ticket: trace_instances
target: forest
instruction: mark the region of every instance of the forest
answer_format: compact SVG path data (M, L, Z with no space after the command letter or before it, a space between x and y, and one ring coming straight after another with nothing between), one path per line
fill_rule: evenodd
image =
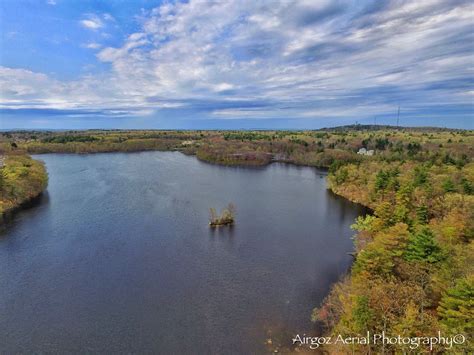
M333 287L322 305L316 305L311 317L313 321L324 327L326 334L363 335L367 332L417 336L436 335L439 329L446 335L464 334L469 341L456 347L454 353L473 351L470 338L474 332L474 255L472 242L474 234L474 131L433 128L415 128L364 126L359 125L311 131L83 131L27 131L3 132L0 136L0 152L6 156L0 182L2 197L0 208L4 211L36 194L46 186L47 177L42 164L29 158L28 154L54 153L90 153L119 151L172 150L196 156L200 160L215 164L260 166L276 162L328 168L328 188L338 195L370 208L371 213L354 221L355 259L350 273ZM352 346L351 351L364 353L395 352L395 346L380 344L358 345ZM342 353L348 349L333 345L324 349L336 353ZM433 351L442 351L444 347L438 346ZM366 154L371 149L374 155Z
M359 164L346 164L340 167L329 176L329 187L337 194L367 206L373 210L373 214L358 218L352 227L356 232L355 240L357 256L350 276L335 285L322 306L313 311L313 320L322 322L328 329L337 334L387 333L410 337L433 335L440 330L446 335L464 334L468 340L474 331L474 255L472 241L474 234L474 165L469 158L451 159L442 156L437 159L393 161L365 161ZM359 346L358 351L391 352L400 346ZM456 352L472 350L469 343L456 347ZM440 351L445 348L441 345L434 350Z

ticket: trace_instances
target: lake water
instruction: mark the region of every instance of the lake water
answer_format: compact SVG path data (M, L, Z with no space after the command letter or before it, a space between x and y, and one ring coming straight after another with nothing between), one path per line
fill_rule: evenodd
M324 172L276 163L264 168L239 168L210 165L176 152L144 152L83 155L43 155L35 157L45 161L49 174L49 189L35 206L17 214L0 234L0 352L48 352L59 353L72 352L190 354L265 353L265 340L289 342L296 333L315 334L310 319L311 311L327 294L331 284L347 271L352 260L348 253L353 250L350 226L363 209L327 192ZM236 226L211 230L208 225L208 207L221 208L233 201L237 209Z

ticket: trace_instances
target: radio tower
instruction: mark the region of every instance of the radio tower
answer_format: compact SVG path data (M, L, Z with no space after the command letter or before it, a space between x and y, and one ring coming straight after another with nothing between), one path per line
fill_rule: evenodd
M399 128L399 123L400 109L400 105L398 106L397 121L397 128Z

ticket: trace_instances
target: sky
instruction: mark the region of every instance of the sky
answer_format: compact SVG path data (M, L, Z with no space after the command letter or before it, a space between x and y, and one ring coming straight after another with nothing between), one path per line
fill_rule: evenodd
M433 126L474 129L474 2L461 0L373 1L315 0L283 1L219 1L87 0L1 0L0 8L0 129L162 128L167 129L310 129L350 124L396 124L400 106L400 126Z

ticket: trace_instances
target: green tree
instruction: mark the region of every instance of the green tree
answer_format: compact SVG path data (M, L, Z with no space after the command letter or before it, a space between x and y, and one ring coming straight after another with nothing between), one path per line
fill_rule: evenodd
M419 166L415 167L414 185L415 187L424 185L428 180L428 176L427 169L423 166L417 167Z
M385 190L388 185L389 179L389 174L383 170L381 170L377 173L375 183L375 191L377 192Z
M6 176L5 172L3 168L0 168L0 190L1 192L4 188L6 184Z
M367 214L369 215L363 216L358 216L355 223L351 225L351 229L361 232L361 231L365 231L374 232L375 230L376 223L378 219L377 217Z
M443 185L442 183L443 190L447 193L451 192L455 192L456 191L455 186L452 180L448 178L449 179L444 180Z
M330 165L329 168L329 173L333 173L334 174L340 167L344 165L344 164L345 163L340 160L335 159Z
M408 261L418 261L430 263L435 263L440 261L444 259L444 255L441 249L434 239L434 235L429 228L425 227L416 234L410 238L405 255L405 259Z
M455 287L448 289L446 293L442 298L439 305L438 310L441 319L441 323L445 325L449 330L456 332L465 332L468 334L474 332L474 276L459 280Z
M365 332L369 329L369 325L371 320L373 316L373 312L369 305L369 300L367 296L357 296L354 309L353 310L352 317L354 321L357 331L361 333Z
M349 175L347 169L344 167L343 167L336 171L335 176L336 183L339 185L345 182Z
M474 194L474 188L471 182L465 178L462 179L462 184L464 192L465 193L469 195L470 195Z
M426 205L422 205L418 207L417 206L416 211L417 219L418 223L423 224L424 224L428 223L429 217L429 213L428 208Z

